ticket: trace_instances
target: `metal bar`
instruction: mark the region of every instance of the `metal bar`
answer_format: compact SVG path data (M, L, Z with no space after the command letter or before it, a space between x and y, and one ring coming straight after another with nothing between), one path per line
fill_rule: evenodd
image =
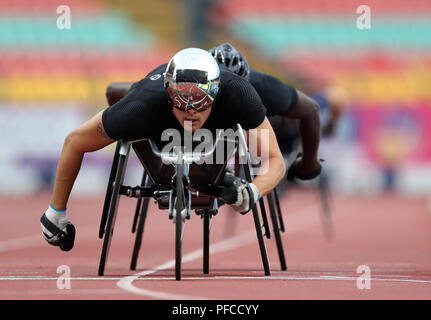
M102 239L104 235L106 226L106 222L108 214L109 206L111 201L113 185L118 166L119 152L120 148L120 144L121 143L117 142L116 149L114 155L107 187L102 214L99 230L99 238Z
M280 231L285 232L285 228L283 218L280 204L277 190L275 187L273 190L276 206L278 215L280 230Z
M98 273L100 276L104 275L104 272L107 259L113 234L116 217L120 196L120 187L123 183L126 169L129 152L130 148L129 147L124 155L120 154L118 168L116 173L112 196L110 205L109 210L106 230L104 238L101 256L99 264L99 269ZM122 147L124 152L123 144L120 139L121 146L120 151ZM130 143L125 143L130 147Z
M203 273L205 274L209 274L209 250L210 230L210 221L211 215L210 210L203 210Z
M270 214L273 226L273 229L277 247L280 262L281 268L281 270L287 270L286 262L284 252L280 231L278 224L278 220L276 211L275 206L275 201L274 196L272 192L270 192L267 197L268 202L270 210Z
M135 208L135 213L132 225L132 233L135 233L136 229L137 222L141 208L142 202L142 198L138 198L137 203L136 210ZM147 175L145 170L144 170L141 181L141 186L145 186L146 184L146 177Z

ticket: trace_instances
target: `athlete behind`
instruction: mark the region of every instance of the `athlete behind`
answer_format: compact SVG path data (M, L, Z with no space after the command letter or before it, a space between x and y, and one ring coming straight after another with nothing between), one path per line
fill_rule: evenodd
M289 179L296 177L303 180L313 179L319 175L321 171L321 166L318 157L318 149L320 142L320 108L318 103L313 99L302 92L274 77L268 74L260 72L250 67L247 61L243 55L229 43L225 43L208 50L216 59L220 65L225 67L249 81L253 86L261 98L263 103L267 110L267 116L281 116L285 118L298 120L299 135L300 135L302 147L302 156L298 157L289 169L288 176ZM287 137L280 137L283 139Z
M190 47L175 54L168 64L161 65L148 74L145 78L133 84L122 99L102 111L70 133L65 140L58 164L54 188L49 207L41 218L42 235L48 243L59 247L64 251L69 251L74 245L75 231L66 214L68 199L80 169L84 153L98 150L120 139L131 140L150 138L161 144L162 132L166 129L175 129L183 133L186 120L191 122L191 132L204 128L213 132L217 129L228 129L240 124L244 130L256 129L257 143L260 148L257 152L265 150L268 157L262 159L262 165L268 170L263 174L259 175L250 183L231 175L223 180L224 187L234 192L230 205L238 212L247 213L258 199L271 191L283 177L286 171L285 164L272 128L266 116L266 110L258 94L251 84L241 77L227 70L221 70L214 57L205 50ZM258 134L264 130L269 134L267 139L262 139L265 135Z

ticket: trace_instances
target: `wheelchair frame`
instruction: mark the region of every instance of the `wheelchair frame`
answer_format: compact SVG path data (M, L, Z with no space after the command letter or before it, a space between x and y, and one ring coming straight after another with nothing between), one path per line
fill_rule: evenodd
M336 232L333 220L331 197L331 193L332 193L328 175L323 166L322 171L316 179L316 185L317 191L320 201L321 208L320 213L320 219L321 225L325 238L329 240L335 237ZM287 163L293 164L296 159L298 155L302 154L302 147L298 140L294 142L293 150L290 156L286 160ZM289 187L296 182L288 182L287 188L291 188Z
M170 190L160 190L150 183L148 172L144 170L140 186L133 187L125 186L123 184L131 146L140 141L130 141L118 140L112 165L103 208L99 231L99 238L104 240L99 265L98 275L103 276L104 274L114 229L118 208L120 195L137 198L137 204L132 226L132 233L136 233L135 242L130 265L130 270L135 270L142 241L143 232L148 209L149 201L151 197L159 201L160 191L169 192L169 217L175 220L176 229L175 272L176 281L181 279L181 264L183 227L185 220L190 218L190 209L195 209L196 214L201 216L203 220L203 274L209 274L210 219L218 213L218 204L221 192L215 187L214 201L212 207L198 208L191 208L191 191L188 186L184 186L182 176L188 181L188 165L185 161L181 151L177 153L177 163L175 163L175 170L176 178ZM261 224L258 209L256 203L251 210L253 215L260 252L265 275L271 274L265 243L263 237L270 238L270 231L263 197L259 202L263 224ZM276 188L267 197L275 237L282 271L287 269L280 232L285 232L283 220ZM252 182L252 173L250 167L250 158L241 127L237 125L241 136L236 142L235 163L235 175L239 175L242 167L247 181ZM174 205L177 213L186 210L186 216L184 220L183 214L172 214ZM261 232L263 227L265 233ZM244 161L239 162L240 158Z

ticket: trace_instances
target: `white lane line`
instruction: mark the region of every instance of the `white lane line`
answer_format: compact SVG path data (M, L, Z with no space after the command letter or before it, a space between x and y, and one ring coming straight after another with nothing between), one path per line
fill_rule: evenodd
M54 280L58 280L60 276L56 277L49 276L43 277L45 276L3 276L5 277L0 277L0 281L13 281L20 280L18 281L28 280L39 281L48 280L50 281ZM69 280L88 280L95 281L93 280L106 281L117 281L121 279L123 277L98 277L100 278L92 277L67 277L61 276L62 279Z
M3 241L0 242L0 252L13 251L13 250L24 249L32 247L41 246L43 245L43 241L46 243L41 234L37 235L34 235L17 238L7 240Z
M0 252L4 252L24 249L38 247L46 246L50 246L43 238L41 230L40 234L36 234L23 237L16 238L0 241ZM77 232L79 232L80 239L93 237L93 233L95 229L94 225L80 228Z
M74 289L73 287L70 289L38 289L36 290L26 289L26 296L35 295L55 295L57 296L53 299L57 299L65 295L98 295L102 294L107 295L113 294L111 295L128 294L125 292L117 288L113 289ZM10 300L10 295L18 295L22 298L22 290L0 290L0 299L6 299ZM79 299L83 299L80 296ZM23 299L19 298L17 299Z
M175 294L139 288L133 285L133 281L144 279L152 279L160 281L163 279L167 280L174 281L174 277L151 277L141 278L152 274L158 271L164 270L175 266L175 260L171 260L153 269L140 272L123 278L117 282L117 286L129 292L144 296L162 299L178 299L182 300L191 299L209 299L204 297L179 296ZM248 279L270 280L274 279L295 280L346 281L356 281L358 277L328 276L320 275L322 276L273 276L239 277L222 277L218 276L212 277L188 277L185 279L196 280L208 280L233 279L237 280ZM294 225L289 225L287 229L289 233L300 231L320 223L320 219L311 214L314 210L319 210L319 204L313 204L295 212L296 221ZM210 254L228 251L232 249L240 247L255 241L255 229L231 238L210 245ZM189 262L202 257L202 250L201 248L190 253L183 257L183 262ZM423 280L387 278L383 279L376 278L375 280L382 281L407 282L413 282L429 284L431 281ZM353 214L358 211L352 210L349 215ZM346 214L341 217L346 219Z
M318 276L310 275L272 275L270 276L188 276L186 280L268 280L317 280L348 281L356 281L359 276L319 275ZM410 282L431 284L431 280L416 279L408 278L410 276L401 276L405 279L395 278L393 277L402 277L395 275L376 275L369 278L372 281L405 282ZM53 281L58 280L58 277L17 277L12 276L8 277L0 277L0 281L20 281L24 280L33 281ZM107 281L105 280L116 281L123 279L125 277L111 277L107 278L101 277L73 277L67 278L63 277L62 279L70 279L70 281ZM157 277L147 277L135 279L135 281L141 282L144 281L175 281L175 277L171 276L159 276Z
M333 281L354 281L356 282L359 276L305 276L275 276L270 276L207 276L209 277L201 276L197 276L187 277L188 280L267 280L265 281L274 280L298 280ZM408 279L386 278L380 278L378 276L369 278L370 281L376 281L399 282L411 282L418 283L431 284L431 280ZM175 280L174 277L147 277L138 279L141 281L152 281L171 280Z
M133 281L141 277L147 276L156 272L170 268L175 267L175 260L172 259L150 270L143 271L132 275L127 276L117 282L117 286L129 292L159 299L177 299L184 300L188 299L205 300L211 298L201 297L179 296L177 295L164 292L148 290L148 289L139 288L133 285ZM228 251L248 244L256 240L255 237L256 230L254 229L241 234L210 245L210 255L216 253ZM306 218L301 222L303 222L297 230L306 227L313 225L313 221L307 213L312 209L318 206L317 204L313 204L295 212L298 216L300 215ZM192 261L202 257L202 249L200 248L182 257L182 261L183 263ZM288 232L292 232L292 227L290 227ZM314 221L314 225L319 222Z
M144 271L127 277L71 277L71 280L77 280L118 281L116 285L128 292L160 299L197 300L210 298L180 295L134 287L132 281L175 281L175 277L143 277L159 271L174 267L175 263L173 259L153 269ZM338 276L334 275L306 276L299 275L305 272L295 272L289 271L289 274L298 273L297 277L292 275L280 276L217 276L187 277L187 279L194 280L285 280L331 280L348 281L357 280L357 277ZM210 250L210 254L227 251L255 241L255 229L240 235L211 245ZM0 252L15 250L45 245L39 234L30 236L2 241L0 243ZM290 225L288 229L289 233L295 232L299 230L319 223L319 219L314 218L310 219L304 211L309 211L318 205L311 205L295 212L295 216L300 216L309 218L296 221L295 228ZM388 275L381 275L375 276L370 280L401 282L412 282L430 284L431 281L426 280L408 279L408 275ZM58 280L58 277L31 276L0 276L0 281L29 280L34 280L38 281L45 280ZM188 262L202 257L202 249L198 249L190 253L183 257L183 262ZM83 289L82 293L115 293L126 292L107 289L105 290L94 290L88 289L88 292ZM84 227L84 231L93 231L94 228ZM48 293L49 290L40 290L40 294Z
M168 293L140 288L133 286L132 282L142 276L146 276L159 271L171 268L175 266L175 260L173 259L153 269L144 271L131 276L121 278L116 285L128 292L159 299L188 300L206 300L211 299L206 297L192 296L172 294ZM7 240L0 242L0 252L10 251L45 245L45 243L41 235L33 235L24 237ZM227 251L252 242L256 238L252 235L257 231L253 230L232 238L211 245L210 250L210 254ZM198 249L188 254L182 258L183 263L195 260L202 257L202 249ZM119 279L107 278L89 278L84 277L80 278L71 278L75 280L99 280L103 279L108 280L117 280ZM93 227L81 228L81 234L86 233L90 234L89 230L93 231ZM7 281L13 280L12 278L6 277L2 277L0 280ZM26 277L16 277L15 280L30 280ZM300 211L304 211L317 205L312 205ZM51 280L56 280L59 278L45 278ZM39 278L34 278L31 280L42 280Z
M175 258L160 265L153 269L140 272L123 278L117 282L117 286L129 292L141 295L159 299L184 300L208 300L212 298L200 297L182 295L172 294L164 292L156 291L136 287L132 284L137 278L149 275L158 271L164 270L175 266ZM253 238L253 230L214 244L210 248L210 254L226 251L243 245L250 242ZM202 257L202 249L200 248L182 257L182 263L190 262L199 258Z
M288 276L294 276L292 275L315 277L319 276L324 277L350 277L347 275L340 275L351 273L351 271L285 271L281 271L284 273L288 273ZM17 275L15 274L9 275L4 274L0 276L0 281L21 280L58 280L59 276L31 275ZM100 276L96 277L90 276L76 276L66 277L62 276L63 279L101 281L117 281L122 279L126 276ZM380 278L413 278L408 273L412 274L416 273L416 270L402 270L405 274L402 275L396 274L397 270L390 270L394 274L380 274L377 272L373 272ZM170 280L170 275L159 275L161 276L153 277L138 278L134 281L151 280ZM198 278L207 279L216 279L222 277L235 277L248 279L246 278L250 277L254 278L256 276L213 276L207 275ZM270 279L281 276L273 275L269 278L266 276L260 278L264 279ZM198 279L195 277L191 277L187 276L187 279ZM332 274L322 275L324 272ZM161 270L152 270L155 272ZM420 278L421 274L416 276ZM223 271L223 269L219 269L219 271ZM428 275L422 277L429 277ZM239 268L237 271L241 271ZM334 275L338 273L339 275Z

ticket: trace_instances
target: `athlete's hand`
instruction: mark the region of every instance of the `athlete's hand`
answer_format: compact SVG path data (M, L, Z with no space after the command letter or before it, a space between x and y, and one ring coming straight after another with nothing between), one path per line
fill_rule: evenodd
M256 201L258 201L260 197L259 191L255 185L244 180L231 174L230 172L226 172L223 181L223 187L222 196L225 202L231 205L234 210L239 212L243 214L247 213L252 207Z
M310 180L315 178L320 175L322 168L320 161L325 161L321 159L313 159L311 160L303 159L302 154L298 154L296 159L289 168L287 174L287 179L292 181L295 177L301 180Z

